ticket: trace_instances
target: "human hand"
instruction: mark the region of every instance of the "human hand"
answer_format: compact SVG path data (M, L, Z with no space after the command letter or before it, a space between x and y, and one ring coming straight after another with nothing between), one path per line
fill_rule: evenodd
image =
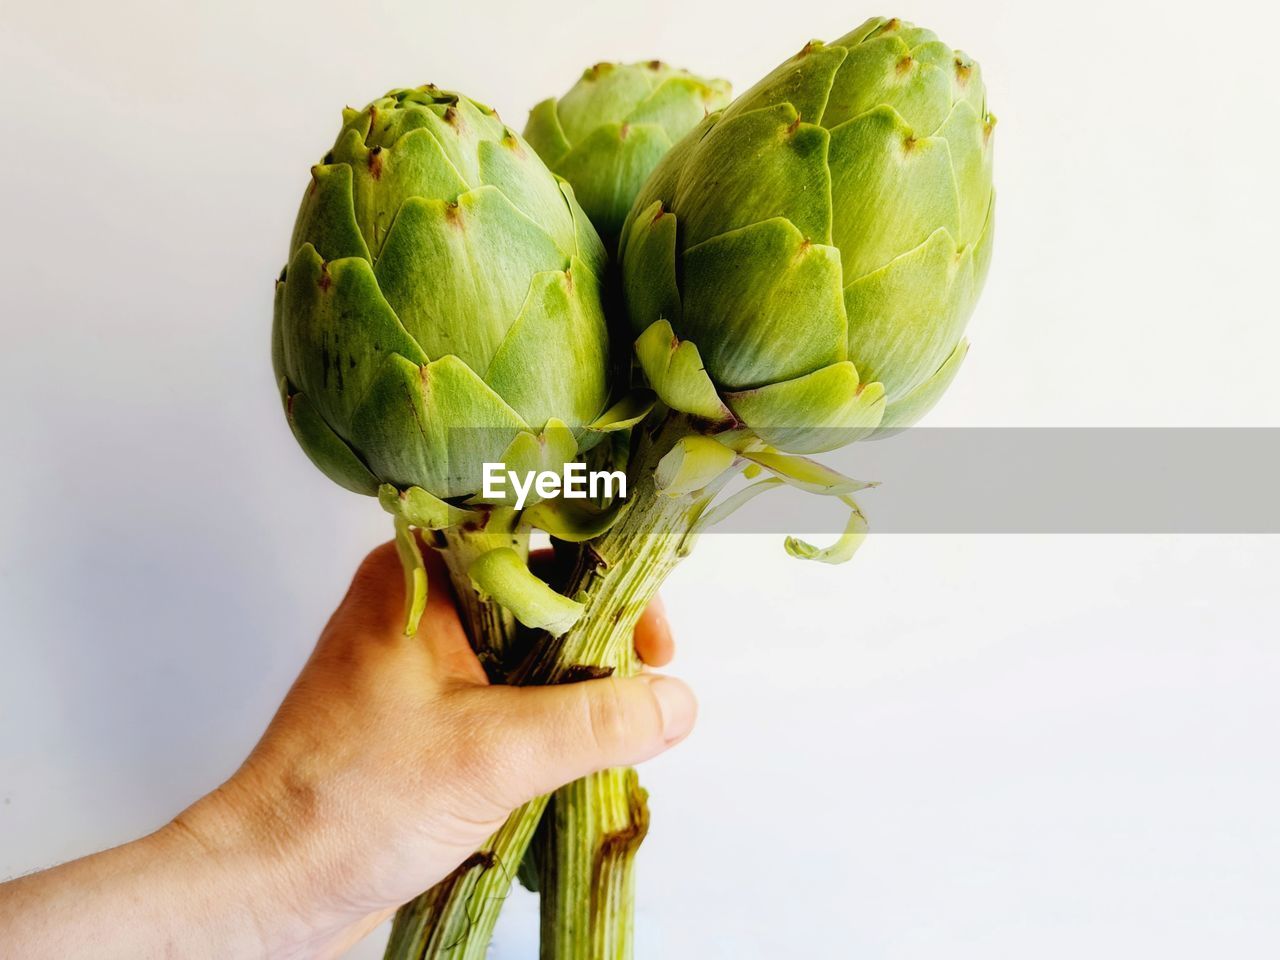
M394 546L386 543L367 557L261 742L232 780L179 816L168 830L187 837L216 860L229 850L238 864L260 858L264 880L239 884L254 901L253 917L272 956L334 954L406 901L444 877L472 853L515 807L594 770L640 762L668 748L689 733L697 709L691 692L679 680L650 674L547 687L490 686L458 620L443 564L428 550L431 595L416 636L402 636L403 584ZM659 604L643 615L634 637L638 655L651 666L669 662L674 646Z

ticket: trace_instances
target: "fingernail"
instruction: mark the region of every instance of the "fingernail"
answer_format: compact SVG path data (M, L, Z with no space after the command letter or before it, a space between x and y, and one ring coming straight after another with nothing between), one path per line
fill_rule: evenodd
M642 678L649 686L658 704L662 719L662 731L664 740L668 745L686 737L693 727L697 711L696 699L688 686L676 678L658 674L643 674Z

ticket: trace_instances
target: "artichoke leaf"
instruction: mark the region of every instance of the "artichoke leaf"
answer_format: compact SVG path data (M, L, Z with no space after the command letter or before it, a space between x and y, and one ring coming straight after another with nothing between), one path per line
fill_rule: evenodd
M890 18L882 17L873 17L865 21L849 33L835 41L835 45L850 47L861 43L882 30L891 22Z
M612 405L585 428L596 433L608 433L628 429L643 420L653 408L657 400L653 391L645 389L637 389L629 393Z
M963 100L956 104L937 135L947 141L958 195L960 199L960 217L956 243L963 245L975 244L986 223L990 203L993 156L991 128L969 102Z
M587 210L592 211L592 222L607 245L614 247L630 209L631 203L652 170L673 145L662 127L656 125L611 123L596 128L557 163L556 172L572 184L578 202Z
M830 136L831 201L841 213L834 224L831 242L842 250L845 285L879 269L896 257L923 244L937 229L945 229L953 237L959 237L961 214L948 143L943 137L927 137L914 131L891 106L882 105L832 128Z
M481 176L484 183L497 186L513 205L532 221L542 226L552 237L566 258L575 252L577 241L573 216L554 174L549 171L535 151L512 131L507 130L501 140L480 142L478 152Z
M304 243L294 256L286 272L281 301L281 348L284 375L301 391L307 394L328 423L345 436L357 408L381 374L387 358L397 355L414 364L427 363L427 356L405 329L383 296L368 261L352 257L326 263L309 243Z
M569 152L572 146L566 137L558 119L557 98L547 98L534 106L531 111L523 134L525 139L537 152L550 168L555 168L562 157Z
M697 535L727 519L739 509L758 496L771 490L785 485L785 481L775 477L769 477L747 485L714 505L700 516L691 529L691 535ZM755 470L759 471L759 466L752 465ZM749 471L744 471L744 476L748 475Z
M686 249L724 233L770 219L783 218L793 223L802 235L818 244L832 244L832 176L828 164L828 131L813 122L806 122L791 104L783 103L720 119L678 172L676 189ZM711 182L716 189L704 189Z
M778 67L735 101L724 113L725 119L783 101L790 103L800 118L816 123L823 117L833 80L847 53L842 44L825 45L819 41L810 41L798 53Z
M290 248L291 257L303 243L310 243L326 261L350 257L358 257L371 262L372 258L357 221L354 204L352 168L347 164L320 165L312 167L312 177L296 221Z
M817 453L842 447L868 436L880 423L885 410L885 393L881 383L860 383L855 366L850 361L841 361L796 379L767 385L759 388L726 394L725 399L735 415L769 446L794 453Z
M900 398L887 406L884 418L879 428L872 433L870 439L880 439L892 436L913 425L931 409L950 386L968 352L969 342L963 339L934 374Z
M416 632L425 608L428 596L428 581L426 567L418 540L408 520L401 516L396 516L394 521L396 547L404 575L405 602L404 609L405 624L404 636L413 636Z
M953 236L941 227L920 246L898 257L882 268L848 285L844 294L847 312L858 320L851 325L849 351L862 377L883 382L888 403L893 404L918 384L931 377L958 343L974 302L973 247L958 252Z
M635 107L625 119L628 125L654 124L664 131L669 146L679 140L699 123L708 111L719 107L729 100L731 93L728 83L722 80L705 80L689 75L671 75L661 81L649 96Z
M627 501L617 498L606 507L601 508L591 505L589 501L570 501L563 498L556 498L541 501L521 513L522 523L545 531L553 537L566 542L579 543L592 539L606 532L618 518Z
M281 383L282 397L288 396L282 385L286 378L282 321L283 307L287 268L282 270L280 277L275 281L273 296L273 313L271 333L271 357L273 373L278 382Z
M453 201L470 187L453 166L436 138L426 129L412 129L391 146L372 150L364 142L365 133L349 128L339 139L333 151L340 165L349 168L353 181L352 202L354 217L372 259L379 256L398 213L406 200L412 197L433 197ZM299 233L296 243L311 239ZM369 114L365 111L360 115L367 119ZM414 111L424 116L427 111Z
M502 454L501 461L503 470L523 478L547 472L559 473L578 451L578 446L572 430L560 420L550 419L543 431L536 435L530 431L519 431ZM487 499L482 494L474 498L478 502L496 503L509 506L515 503L516 493L509 483L504 483L502 496ZM532 485L528 491L526 503L531 505L541 499Z
M373 496L378 492L378 480L358 456L328 425L304 393L287 394L287 381L281 382L287 420L296 439L310 460L327 476L343 487L356 493Z
M488 185L461 194L455 202L417 197L406 200L395 220L374 269L386 300L429 357L456 355L475 370L484 372L518 317L529 292L530 276L543 271L563 271L568 265L568 255L560 250L552 237L519 210L497 187ZM423 263L431 264L429 282L424 282Z
M585 609L584 605L556 592L533 574L517 552L509 547L500 547L482 554L468 567L468 574L473 584L482 597L493 600L508 610L525 626L546 631L553 636L561 636L580 619Z
M865 517L852 497L842 496L840 500L850 507L851 512L845 530L835 542L825 547L819 547L793 536L786 537L785 548L788 554L795 558L831 564L837 564L848 562L866 538L868 527Z
M591 270L597 278L604 276L608 261L608 256L601 238L577 200L573 188L570 183L562 178L557 178L561 192L570 211L574 223L576 243L576 254Z
M654 322L637 340L635 346L637 358L654 392L669 407L701 418L713 423L732 422L733 415L720 398L713 383L704 366L698 349L692 341L677 339L669 321L662 319Z
M722 388L734 390L795 378L847 357L848 325L844 300L840 250L811 241L790 221L776 217L726 233L686 250L683 256L683 317L678 325L681 335L699 343L708 372Z
M861 481L846 476L816 461L807 458L768 451L742 452L743 457L755 463L790 485L810 493L827 496L842 496L878 485L878 481Z
M436 497L427 491L416 486L401 490L390 484L382 484L377 491L379 502L383 509L397 519L402 519L418 529L435 530L447 528L477 517L477 512L458 507Z
M822 123L830 128L883 104L893 107L911 127L923 136L932 134L944 121L951 102L951 76L935 63L914 57L911 48L900 34L890 33L851 48L833 83L830 97Z
M484 380L530 424L538 427L553 416L567 419L576 429L596 416L607 400L608 334L597 278L576 255L566 270L534 274L519 315L484 372Z
M401 488L418 485L444 500L473 494L482 478L483 463L498 461L517 433L531 428L459 358L448 355L421 367L392 355L352 419L351 442L379 476Z
M653 82L648 72L629 69L625 64L601 63L584 71L581 80L559 99L557 115L564 134L571 144L581 143L596 129L620 117L625 117L650 95L653 89Z
M682 437L659 461L654 474L654 485L661 495L674 498L697 492L712 483L735 463L738 454L712 438L698 435Z
M622 276L628 315L634 331L641 332L660 319L679 324L682 315L681 302L676 275L677 218L664 210L661 201L653 201L637 215L633 213L622 250Z

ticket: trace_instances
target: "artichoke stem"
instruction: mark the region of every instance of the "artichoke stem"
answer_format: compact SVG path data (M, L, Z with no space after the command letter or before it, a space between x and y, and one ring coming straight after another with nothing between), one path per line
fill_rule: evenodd
M383 960L484 960L501 908L516 875L522 858L533 837L549 798L544 796L530 802L513 812L501 828L477 851L444 880L398 910Z
M641 434L629 474L634 485L627 507L613 527L582 550L565 593L587 603L586 614L561 639L540 641L513 677L516 683L552 683L607 674L630 676L640 668L633 648L633 631L638 618L674 566L690 551L693 525L736 470L729 469L696 495L666 497L655 488L656 465L678 440L694 432L687 418L670 415L651 432ZM633 769L603 770L556 792L540 833L541 951L542 960L629 960L633 955L634 901L634 857L649 825L646 796Z
M518 653L519 626L511 612L497 603L480 597L473 585L468 571L472 563L480 556L498 547L511 547L526 563L529 555L529 535L527 531L517 532L514 512L509 510L494 510L483 528L455 527L444 530L440 535L444 542L442 556L449 571L461 619L476 652L492 682L502 682L505 678L505 664L511 663Z
M635 881L634 858L648 828L647 796L633 768L607 770L568 785L556 793L539 832L542 906L541 944L543 957L589 960L630 960L633 954L634 900Z

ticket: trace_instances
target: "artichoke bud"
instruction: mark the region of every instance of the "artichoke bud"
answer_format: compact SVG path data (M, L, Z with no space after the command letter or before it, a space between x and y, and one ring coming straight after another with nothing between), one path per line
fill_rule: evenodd
M374 495L382 483L404 490L413 487L454 502L474 496L482 487L484 462L499 462L520 436L540 437L549 425L578 434L606 408L608 343L600 290L606 258L602 244L568 185L551 173L536 153L488 107L459 94L429 86L393 91L361 110L347 109L334 147L313 170L297 219L285 272L277 289L272 353L291 425L303 449L326 474L347 488Z
M695 345L705 367L700 386L674 379L671 365L640 360L655 390L670 406L714 388L730 412L772 446L799 453L832 448L887 425L902 426L924 414L949 382L964 352L961 337L987 272L992 238L992 127L979 65L925 30L897 20L873 19L830 45L813 41L722 111L707 118L662 160L637 197L620 240L624 293L634 334L640 336L660 321L668 322L676 343Z
M588 69L563 97L544 100L532 109L523 135L550 167L572 185L581 204L611 250L616 248L619 233L638 191L664 154L707 115L730 102L730 86L725 80L705 79L655 60L631 64L599 63Z

